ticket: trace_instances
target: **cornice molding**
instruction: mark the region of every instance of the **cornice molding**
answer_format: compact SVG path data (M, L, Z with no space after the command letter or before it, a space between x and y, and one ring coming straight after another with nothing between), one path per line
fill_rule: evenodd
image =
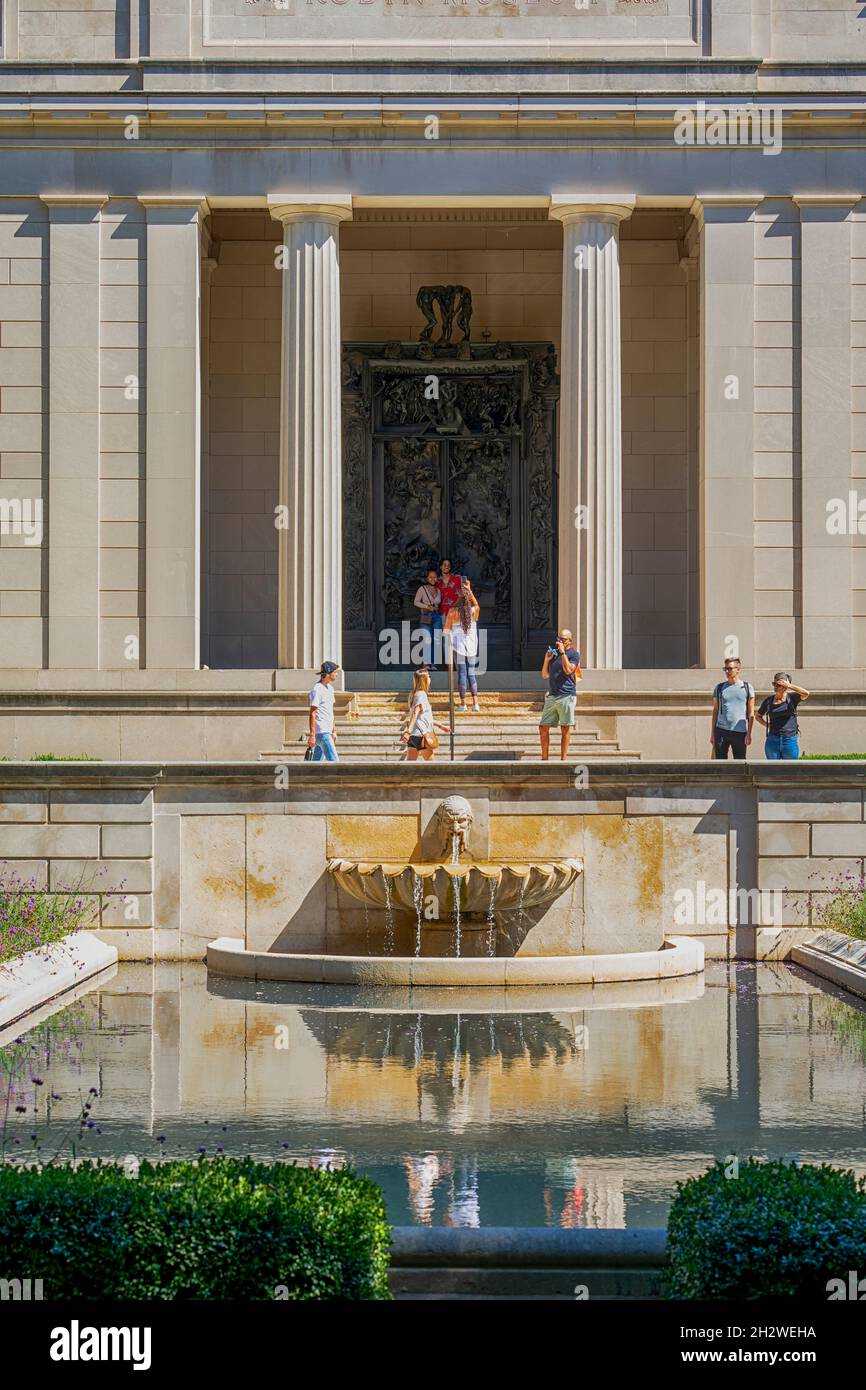
M127 142L126 124L131 117L158 129L205 126L210 130L265 127L334 129L383 128L423 134L431 115L447 128L516 126L525 131L550 129L661 132L681 123L683 111L756 115L772 113L785 130L805 130L817 135L829 129L866 129L866 82L862 92L833 91L795 94L693 89L666 92L626 91L619 93L518 93L500 90L461 92L445 89L427 94L388 92L376 95L260 92L215 90L182 92L68 91L22 92L22 85L13 90L0 90L0 128L119 127ZM9 70L0 62L0 80Z
M354 215L355 223L378 224L420 224L452 223L485 224L489 223L510 225L529 223L548 223L548 209L541 207L470 208L450 207L434 208L424 207L414 208L392 207L390 208L360 209Z

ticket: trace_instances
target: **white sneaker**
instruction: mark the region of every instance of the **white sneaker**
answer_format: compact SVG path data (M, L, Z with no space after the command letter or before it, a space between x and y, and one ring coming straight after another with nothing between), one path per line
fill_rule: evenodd
M480 704L476 701L472 708L473 712L481 712Z
M468 707L464 704L458 705L458 712L463 713L468 712Z

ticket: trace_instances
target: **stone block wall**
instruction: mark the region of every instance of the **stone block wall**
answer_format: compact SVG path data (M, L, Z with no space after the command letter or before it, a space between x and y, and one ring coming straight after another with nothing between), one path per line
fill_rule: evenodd
M142 52L154 58L180 59L216 57L221 60L286 60L298 35L320 57L334 47L344 57L356 39L378 44L377 52L386 53L395 39L414 60L430 62L431 41L445 49L451 30L446 13L432 30L428 15L377 4L366 14L331 14L331 7L317 7L312 13L253 8L242 0L210 0L194 5L188 0L141 0L140 8L125 0L22 0L6 23L12 32L4 35L5 51L26 60L109 61ZM508 56L533 57L542 39L557 58L572 56L576 29L588 55L603 58L612 44L627 45L630 56L656 59L671 43L675 53L692 44L697 57L703 50L717 59L752 54L778 62L844 61L864 38L861 9L842 0L806 0L769 7L736 0L714 0L704 7L695 0L666 0L665 6L625 7L607 0L570 17L549 6L545 13L472 10L460 16L460 29L472 60L488 57L491 43L505 44Z
M22 518L42 519L39 533L17 534L13 525L4 525L0 531L0 667L40 667L43 663L43 616L47 589L46 548L47 493L45 479L47 440L45 413L47 390L44 368L47 349L48 289L48 213L43 204L33 199L5 200L0 207L0 495L11 508L19 508Z
M481 771L476 767L397 769L342 765L333 778L303 764L277 787L273 770L258 764L164 766L101 765L77 775L62 767L0 767L0 858L8 869L47 892L78 886L92 896L95 928L128 959L202 959L209 939L232 936L256 950L365 952L383 938L384 916L343 896L325 869L330 857L366 860L433 858L426 830L439 799L458 790L474 809L473 856L518 862L564 856L583 859L583 875L560 899L508 926L512 952L533 955L654 949L666 933L699 936L709 958L780 958L821 924L820 909L844 874L862 880L866 850L864 791L856 771L843 767L704 765L593 766L588 786L575 787L571 769L535 769L531 779L517 766ZM451 925L434 929L445 955L453 948ZM398 923L399 953L406 954L413 923Z
M280 272L275 267L275 248L281 241L279 224L265 214L215 214L211 220L212 246L216 264L210 277L208 494L209 540L205 577L210 629L205 635L203 661L214 668L269 668L277 665L277 586L278 534L273 521L278 498L281 324Z
M461 220L457 212L453 221L424 220L424 210L418 210L418 220L407 222L355 221L341 227L341 329L344 339L416 340L424 321L414 301L418 290L424 284L464 284L473 296L472 338L479 342L487 331L493 340L551 340L558 346L561 332L562 234L560 225L540 216L491 212L489 222Z
M153 791L146 787L114 787L97 791L52 785L49 779L43 786L0 789L0 873L9 873L42 892L81 895L89 900L89 924L111 944L120 944L125 958L150 958L153 954Z
M100 362L99 509L100 669L131 669L143 665L146 448L145 432L146 352L146 236L144 208L134 199L115 199L104 206L100 222Z
M689 457L687 439L688 348L686 278L680 263L686 219L683 215L639 211L621 225L623 476L623 665L638 668L686 667L689 663L688 625L689 587L687 534L689 509L694 507L696 476L690 487L689 471L698 461Z
M862 494L866 480L866 205L862 201L852 212L851 273L851 335L852 389L851 409L852 487ZM862 659L866 653L866 546L855 544L852 550L852 569L851 576L853 612L856 629L854 647L855 659Z
M802 524L800 491L802 471L800 392L801 364L801 265L799 212L790 200L767 200L756 209L754 221L755 338L754 371L754 534L755 639L757 650L776 653L776 665L793 668L799 664L802 605Z
M866 821L864 817L864 793L861 785L829 791L820 788L813 791L761 788L758 794L758 842L760 887L783 893L785 920L796 925L822 925L821 912L831 897L827 890L849 883L855 887L863 883L866 854Z
M17 19L18 55L23 59L42 61L109 61L128 56L129 22L129 0L19 0Z

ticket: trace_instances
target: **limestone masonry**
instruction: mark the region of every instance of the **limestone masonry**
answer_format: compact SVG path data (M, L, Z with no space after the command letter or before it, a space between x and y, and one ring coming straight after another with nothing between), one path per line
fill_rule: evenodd
M706 691L726 652L738 651L753 677L788 668L815 690L846 696L845 747L860 739L866 677L866 16L847 0L744 0L459 0L366 0L341 4L290 0L4 0L0 65L0 683L10 694L0 721L2 752L27 756L60 727L42 724L39 702L62 691L70 716L85 718L84 691L304 690L322 659L341 660L361 631L375 657L345 676L348 689L372 688L381 629L413 616L409 591L387 598L397 551L411 569L450 544L466 546L491 636L508 650L490 689L537 682L537 656L557 621L574 627L586 667L613 693L624 669L633 691ZM520 343L550 344L556 409L552 437L524 392L514 428L513 478L500 493L498 443L439 417L405 470L380 430L367 475L354 474L345 411L354 346L371 360L417 340L424 321L415 302L422 286L461 284L473 295L472 360L513 361ZM485 504L478 532L500 547L486 572L454 502L463 436ZM223 738L246 757L275 742L273 721L259 742L225 705ZM178 755L196 756L198 734L188 721ZM547 448L556 470L546 482L531 470ZM433 359L462 370L456 342ZM657 732L649 748L675 754L674 741ZM419 480L428 466L445 470L425 493ZM525 554L546 545L543 573ZM664 713L649 702L648 731Z

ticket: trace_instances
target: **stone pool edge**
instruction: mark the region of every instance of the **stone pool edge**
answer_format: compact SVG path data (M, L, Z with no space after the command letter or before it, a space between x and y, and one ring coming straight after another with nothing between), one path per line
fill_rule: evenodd
M704 968L704 944L692 938L668 935L659 950L577 956L554 956L489 958L329 956L321 953L297 954L246 950L240 939L223 937L208 943L206 958L208 969L216 974L259 980L345 984L373 984L403 986L481 986L591 984L658 979L699 974Z
M588 1299L662 1299L663 1277L668 1263L667 1228L640 1228L624 1229L509 1227L455 1228L393 1227L389 1281L395 1299Z
M791 954L791 960L819 977L860 997L866 999L866 970L850 962L838 959L809 945L794 945Z
M29 951L20 957L0 964L0 1029L18 1022L59 996L118 963L118 948L106 944L89 931L80 931L61 941Z

